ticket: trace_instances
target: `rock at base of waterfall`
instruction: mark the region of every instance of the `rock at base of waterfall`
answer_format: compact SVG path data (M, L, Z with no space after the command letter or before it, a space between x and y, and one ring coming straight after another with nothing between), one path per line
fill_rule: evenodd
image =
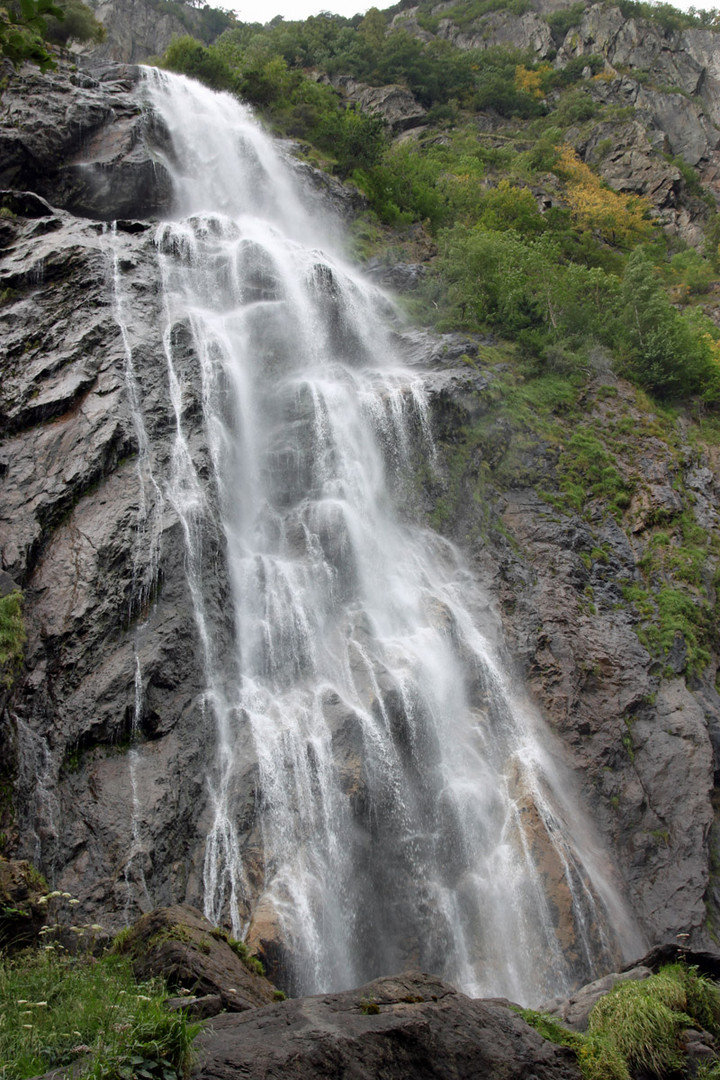
M167 908L159 908L144 916L136 923L122 945L122 951L132 956L134 975L141 980L161 975L171 987L189 990L199 997L217 997L217 1013L222 1009L239 1012L265 1005L274 1000L277 990L269 980L249 969L232 947L225 932L213 926L200 911L188 905L177 905Z
M585 1031L588 1026L589 1015L596 1003L618 984L634 980L642 980L658 972L665 965L679 962L697 969L698 973L716 981L720 978L720 952L704 950L693 950L675 942L670 942L655 946L641 958L629 964L620 972L612 972L580 988L568 998L558 998L539 1004L538 1011L559 1020L563 1025L575 1031ZM680 935L686 939L690 935Z
M424 1078L463 1080L522 1080L580 1080L573 1051L546 1041L502 1000L472 1000L438 978L416 971L379 979L353 991L285 1001L249 1014L217 1016L197 1040L198 1060L190 1075L197 1080L230 1080L238 1075L250 1080L282 1075L285 1080L307 1080L325 1077L353 1076L353 1080Z

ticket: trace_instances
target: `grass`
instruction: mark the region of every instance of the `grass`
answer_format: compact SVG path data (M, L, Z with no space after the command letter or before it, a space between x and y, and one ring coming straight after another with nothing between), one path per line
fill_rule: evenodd
M0 598L0 681L5 687L9 687L13 682L22 663L24 646L26 638L22 610L23 596L19 589L14 591L5 596Z
M22 1080L81 1059L80 1077L102 1080L153 1080L178 1080L187 1073L192 1043L199 1026L190 1024L182 1013L169 1012L164 1008L165 987L160 979L138 984L133 977L129 958L108 954L99 959L88 955L72 956L53 944L39 950L0 960L0 999L4 1003L0 1021L0 1080Z
M682 1029L693 1025L693 1019L686 1013L687 997L683 981L675 975L663 971L645 980L624 983L600 1000L589 1015L589 1031L609 1037L631 1072L643 1069L660 1076L681 1069L683 1062L677 1038Z
M220 940L224 940L235 954L251 972L261 976L265 976L265 969L260 959L251 953L246 943L233 937L226 931L219 927L215 927L210 932L213 937Z
M590 1012L588 1032L582 1033L572 1032L552 1018L529 1010L519 1010L523 1018L545 1038L558 1045L569 1046L575 1051L583 1080L627 1080L641 1072L663 1077L683 1069L684 1061L680 1043L681 1032L688 1027L702 1028L714 1035L720 1034L720 992L714 983L698 973L697 968L677 963L664 966L659 972L646 979L621 983L601 999Z

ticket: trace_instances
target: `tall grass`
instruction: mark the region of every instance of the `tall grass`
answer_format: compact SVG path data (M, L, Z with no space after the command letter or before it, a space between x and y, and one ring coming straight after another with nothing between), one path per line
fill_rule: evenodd
M199 1027L188 1023L183 1014L167 1012L162 1003L166 990L160 979L138 985L133 977L129 959L118 956L71 956L53 945L12 958L0 958L0 999L4 1005L0 1014L0 1080L22 1080L81 1059L80 1076L97 1080L132 1080L135 1076L144 1080L179 1080L187 1071L192 1041Z
M556 1044L570 1046L575 1052L584 1080L631 1080L632 1076L640 1074L665 1077L683 1070L684 1060L680 1038L684 1028L702 1028L714 1035L720 1035L720 991L715 983L698 973L697 968L680 963L663 966L661 971L642 981L629 981L618 985L600 1000L590 1012L588 1033L570 1032L553 1019L528 1010L522 1011L523 1017L545 1037ZM707 1080L720 1080L720 1066L717 1071L707 1073Z

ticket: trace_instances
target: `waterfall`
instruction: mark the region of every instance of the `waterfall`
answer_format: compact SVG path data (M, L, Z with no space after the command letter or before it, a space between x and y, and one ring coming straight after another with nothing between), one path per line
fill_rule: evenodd
M325 992L413 966L440 973L468 992L531 1001L568 989L638 944L603 852L576 803L543 724L503 665L498 626L487 601L454 545L397 510L399 494L413 484L413 462L435 456L421 375L402 366L387 328L390 301L338 255L303 202L290 168L245 106L182 77L147 70L144 93L171 133L172 153L162 160L175 181L177 217L159 224L156 240L164 303L163 339L175 425L172 464L164 495L180 522L206 688L201 707L216 733L206 769L212 819L204 857L205 914L276 956L283 984L293 992ZM198 390L188 386L188 349Z

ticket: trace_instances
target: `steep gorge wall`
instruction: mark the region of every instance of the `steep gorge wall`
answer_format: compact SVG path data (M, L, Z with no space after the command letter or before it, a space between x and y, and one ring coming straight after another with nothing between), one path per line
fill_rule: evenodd
M56 885L79 896L84 914L115 925L159 903L202 901L202 848L209 817L205 777L208 737L202 699L204 689L177 519L168 506L151 537L143 527L138 435L128 390L129 348L158 476L168 467L173 423L162 342L153 229L146 219L168 209L170 187L151 150L166 134L144 116L133 93L134 69L107 67L92 74L12 75L0 135L3 195L0 330L7 345L2 388L2 569L25 591L27 640L24 672L4 697L2 727L5 852L32 858ZM603 834L608 838L642 924L653 942L689 930L699 942L707 939L706 902L715 903L710 876L718 700L712 685L714 665L691 690L684 681L681 641L676 678L668 678L638 640L618 583L637 579L643 533L617 524L598 503L595 517L555 511L533 488L553 486L559 451L538 441L508 479L492 476L504 463L514 433L492 421L482 447L490 477L478 488L481 460L468 460L444 527L465 547L502 611L510 651L559 735ZM418 334L407 347L427 368L440 447L449 472L464 428L491 416L498 389L481 359L473 370L460 359L478 343L451 339L439 343ZM636 465L645 479L638 497L648 511L680 499L717 529L718 462L689 447L681 459L650 436L640 440ZM248 853L262 857L253 831L254 761L248 746L244 832ZM213 607L222 613L225 590L221 537L204 536L205 556L218 567ZM419 499L430 516L451 485L449 473L426 484ZM615 404L643 428L631 391L615 383ZM588 396L588 408L612 421L600 379ZM188 347L184 373L190 403L197 388L196 360ZM198 460L208 453L199 423L192 444ZM132 297L133 323L122 327L122 297ZM679 471L691 496L674 494ZM147 565L149 548L157 552L157 574ZM640 502L631 520L643 521Z

